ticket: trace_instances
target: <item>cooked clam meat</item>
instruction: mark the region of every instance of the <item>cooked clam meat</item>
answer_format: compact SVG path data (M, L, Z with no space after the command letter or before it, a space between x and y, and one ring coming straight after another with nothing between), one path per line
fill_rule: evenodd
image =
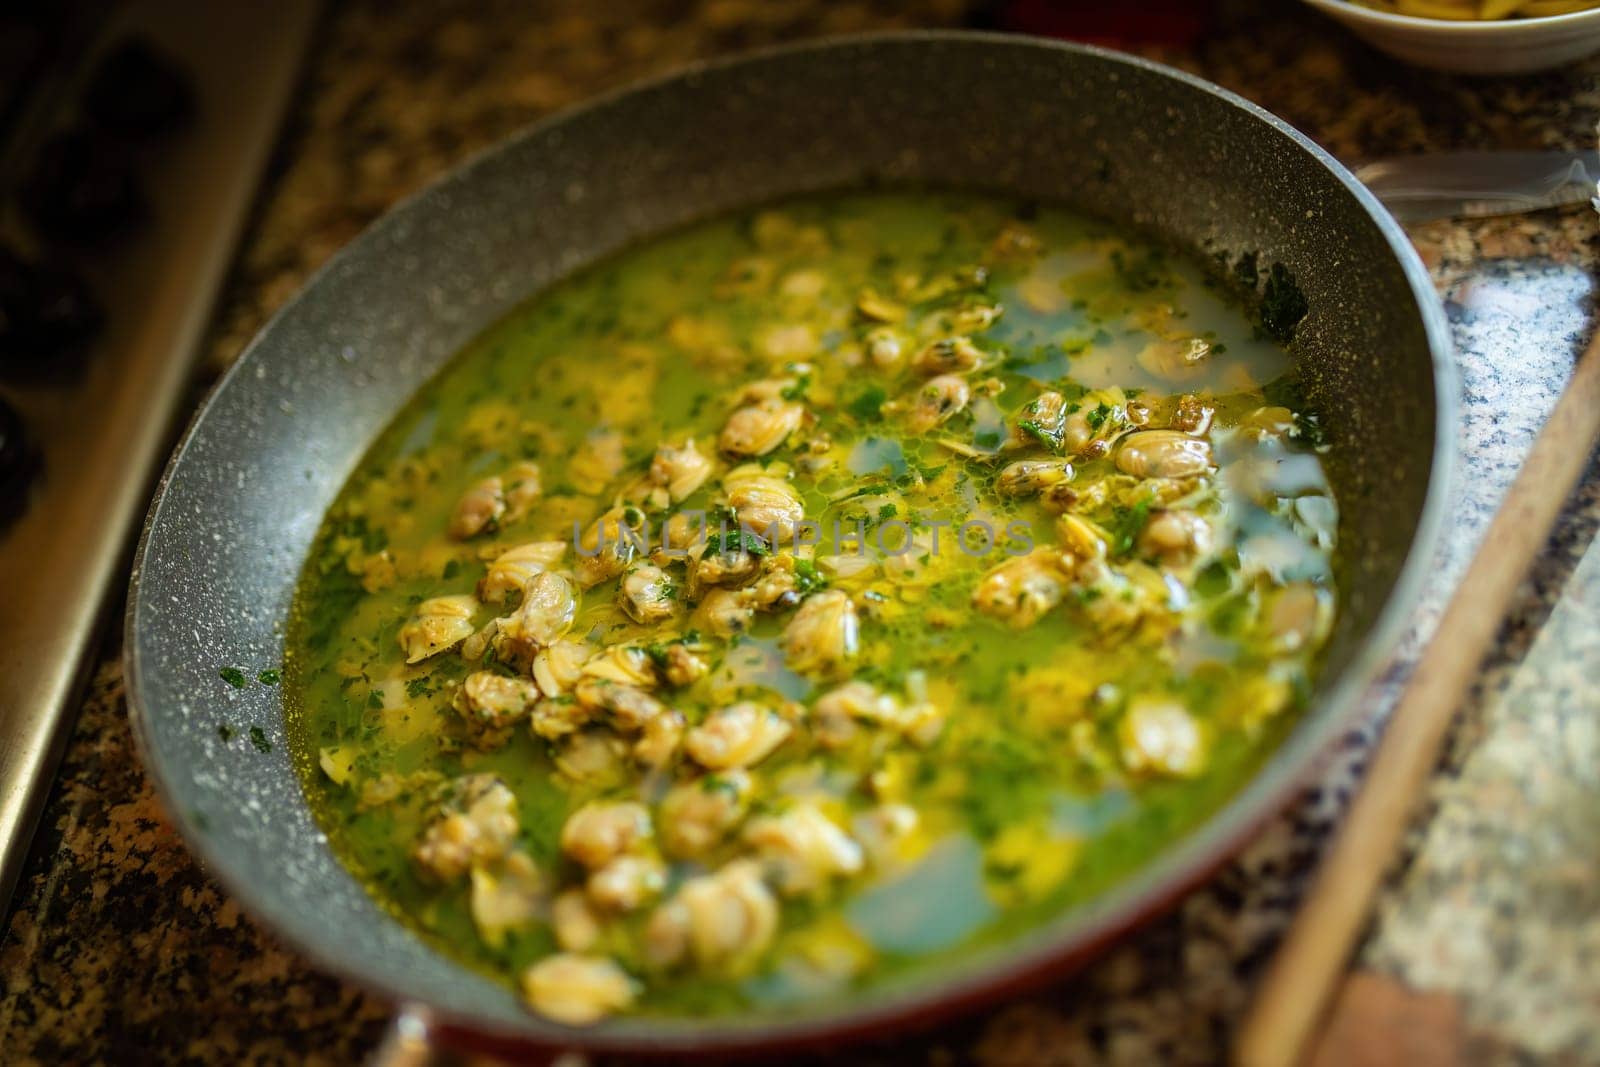
M804 508L795 490L785 482L759 473L742 469L730 473L723 481L728 503L733 510L739 524L771 543L787 542L793 539L796 526L804 516Z
M755 766L771 754L793 733L791 725L770 708L752 701L743 701L713 711L698 725L689 730L685 740L685 750L690 757L707 769L718 771Z
M434 597L420 604L411 618L399 631L398 639L407 663L416 663L454 647L473 635L475 628L471 622L479 604L473 596L452 596Z
M811 805L799 805L779 815L752 819L743 832L743 840L755 849L775 887L785 895L805 894L821 888L832 878L854 874L861 870L864 862L861 848L847 833Z
M682 885L675 896L653 914L645 929L645 953L655 967L673 967L688 958L711 973L738 974L759 960L777 932L779 918L778 903L762 879L759 865L744 859L731 863L712 874L691 878Z
M619 590L619 597L623 608L634 621L644 624L660 622L674 615L678 608L676 597L677 585L667 572L651 564L634 566L624 575Z
M1130 435L1123 440L1116 453L1116 466L1122 472L1140 478L1180 479L1206 475L1213 467L1210 443L1181 432L1169 430L1144 430Z
M562 827L560 842L563 853L592 870L602 867L650 839L653 833L650 813L643 805L632 802L593 802L575 811Z
M699 857L709 853L744 816L748 808L753 788L751 776L740 768L682 781L670 789L661 801L661 846L670 855L687 858Z
M552 645L570 629L577 612L577 593L567 579L552 571L536 575L524 588L522 602L513 614L498 621L491 643L496 653L506 662L531 664L538 652Z
M545 878L535 862L526 852L517 850L509 853L497 865L477 864L470 869L470 912L476 928L487 943L496 946L503 942L507 931L529 928L546 913L548 891Z
M442 882L456 881L473 864L496 860L506 855L518 831L517 798L503 782L491 775L476 774L459 778L451 785L450 794L423 831L412 853L416 866L428 876Z
M907 428L913 433L927 433L966 410L971 394L970 387L965 379L955 375L941 375L933 378L916 390L914 396L904 407Z
M849 595L840 590L826 590L807 597L790 620L782 635L782 646L791 670L802 673L830 674L839 671L858 653L860 645L860 626L858 612Z
M488 671L479 671L467 676L451 704L466 726L469 739L478 748L488 750L500 747L509 739L515 727L543 697L537 685L525 679L507 676Z
M778 397L770 397L741 407L730 415L718 439L720 450L733 456L754 457L764 456L778 448L801 427L805 417L805 409L801 404Z
M912 364L915 370L930 377L971 372L979 368L984 360L984 355L968 338L959 336L933 342L918 353Z
M544 541L519 545L508 549L493 559L477 587L478 598L485 603L500 604L514 593L520 593L533 578L556 567L566 553L568 543L561 541Z
M520 977L523 996L535 1010L554 1021L572 1026L588 1026L632 1005L637 995L637 984L615 961L605 957L563 952L548 956L529 966Z
M1064 600L1070 577L1064 567L1061 553L1045 547L998 565L983 576L973 595L974 606L980 611L1018 629L1031 626Z

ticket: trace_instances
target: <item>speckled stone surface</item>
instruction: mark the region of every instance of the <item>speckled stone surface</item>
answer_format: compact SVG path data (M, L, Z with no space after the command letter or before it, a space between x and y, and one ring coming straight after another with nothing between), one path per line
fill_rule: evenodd
M1520 219L1431 224L1413 231L1449 308L1464 379L1465 411L1452 529L1416 633L1318 782L1242 856L1159 920L1075 978L927 1034L829 1057L851 1063L1216 1063L1366 757L1384 712L1594 324L1593 291L1600 255L1593 212L1574 208ZM1431 790L1430 809L1391 880L1360 962L1414 987L1458 996L1473 1062L1600 1062L1600 545L1600 467L1594 465L1512 616ZM390 1006L315 970L253 923L198 870L163 819L131 749L114 649L106 649L0 944L0 1058L7 1062L162 1061L206 1063L355 1062L376 1043ZM320 262L391 204L462 157L555 108L689 59L798 37L901 25L960 25L972 17L957 0L902 5L808 0L633 0L617 4L350 4L331 14L208 349L208 368L218 370ZM1148 52L1218 81L1273 109L1346 159L1450 147L1572 147L1590 141L1600 112L1600 62L1541 78L1478 83L1402 69L1295 4L1226 3L1196 48Z

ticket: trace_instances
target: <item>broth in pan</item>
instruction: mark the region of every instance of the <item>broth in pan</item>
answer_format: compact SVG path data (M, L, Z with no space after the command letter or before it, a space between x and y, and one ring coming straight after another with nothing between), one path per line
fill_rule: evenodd
M286 672L306 789L339 854L388 908L448 954L518 987L534 1012L574 1025L622 1012L693 1014L791 1009L902 976L1035 925L1107 889L1215 810L1253 771L1301 709L1334 613L1337 510L1320 465L1318 424L1296 405L1283 338L1305 310L1288 277L1274 272L1259 313L1235 299L1253 264L1218 282L1199 265L1108 225L1053 208L979 196L861 192L808 199L686 229L601 264L541 294L479 339L415 399L374 446L326 518L299 589Z

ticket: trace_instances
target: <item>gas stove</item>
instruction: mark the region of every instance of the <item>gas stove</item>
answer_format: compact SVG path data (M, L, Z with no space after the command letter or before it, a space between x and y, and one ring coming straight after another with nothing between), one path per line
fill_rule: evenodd
M0 11L0 588L7 610L0 612L0 908L9 898L108 608L125 581L131 541L173 430L216 299L284 114L316 17L314 0L237 5L151 0L146 2L31 5L40 11Z

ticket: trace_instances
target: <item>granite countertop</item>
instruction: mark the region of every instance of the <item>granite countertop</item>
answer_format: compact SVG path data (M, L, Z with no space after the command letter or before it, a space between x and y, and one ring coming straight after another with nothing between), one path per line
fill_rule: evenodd
M1593 465L1516 607L1457 729L1403 863L1397 864L1344 996L1339 1027L1355 1045L1374 1036L1413 1063L1600 1062L1600 543L1600 464ZM1591 331L1599 249L1593 212L1578 208L1515 219L1429 224L1412 231L1450 312L1464 383L1464 422L1450 533L1414 635L1321 777L1244 854L1160 919L1074 978L927 1034L829 1057L836 1062L1216 1063L1373 743L1382 715ZM395 201L470 152L557 108L691 59L818 34L984 22L958 0L903 4L857 0L663 0L384 4L345 4L330 14L207 349L207 369L215 374L317 265ZM165 821L131 747L116 647L105 648L0 943L0 1046L8 1063L142 1059L191 1062L355 1062L374 1046L391 1008L378 998L319 972L256 925L200 871ZM1345 159L1447 148L1591 146L1600 110L1600 62L1537 78L1475 82L1410 70L1381 57L1299 4L1223 2L1199 43L1142 50L1223 83L1277 112Z

